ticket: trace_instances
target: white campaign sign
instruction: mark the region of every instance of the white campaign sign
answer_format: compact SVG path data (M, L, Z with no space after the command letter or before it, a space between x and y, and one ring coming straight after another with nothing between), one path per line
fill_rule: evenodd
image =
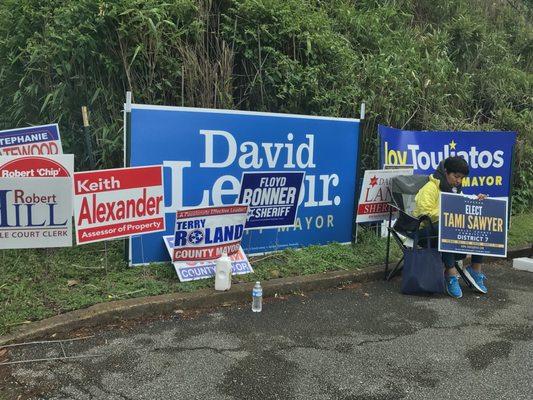
M365 173L361 190L359 202L357 210L357 223L382 221L389 218L389 203L392 199L390 186L392 178L396 176L409 175L413 175L413 169L391 169L389 170L366 170Z
M183 282L211 278L215 276L216 266L216 260L210 260L206 261L198 261L200 262L191 261L173 262L173 265L180 281ZM240 246L238 252L230 256L229 257L231 261L232 275L240 275L254 272L252 267L246 255ZM164 242L170 257L173 257L174 251L174 236L168 235L170 236L163 236Z
M66 247L72 246L72 191L73 155L52 156L0 157L0 249Z

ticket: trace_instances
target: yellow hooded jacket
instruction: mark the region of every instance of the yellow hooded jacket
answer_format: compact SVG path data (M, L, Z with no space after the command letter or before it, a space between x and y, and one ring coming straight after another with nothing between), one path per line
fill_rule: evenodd
M439 216L440 187L440 180L433 177L433 175L429 175L429 181L420 189L415 198L415 205L414 216L419 217L426 214L433 222L438 222Z

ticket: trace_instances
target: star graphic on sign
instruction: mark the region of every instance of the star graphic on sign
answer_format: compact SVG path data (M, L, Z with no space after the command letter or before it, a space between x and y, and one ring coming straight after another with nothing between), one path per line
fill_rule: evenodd
M197 244L202 242L204 237L204 235L202 231L200 230L195 230L188 234L188 241L192 244Z
M449 144L451 150L455 150L457 144L452 138L452 140Z
M377 185L377 180L378 180L376 176L375 176L371 178L370 181L370 186L373 187Z

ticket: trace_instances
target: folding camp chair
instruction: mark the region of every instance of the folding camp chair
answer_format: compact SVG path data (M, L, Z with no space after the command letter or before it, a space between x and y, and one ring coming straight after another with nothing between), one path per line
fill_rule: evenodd
M392 199L389 205L389 213L387 241L387 250L385 264L385 279L388 280L400 272L403 265L404 255L389 272L390 250L391 237L395 240L402 250L413 248L415 235L418 232L423 221L426 220L432 223L429 217L425 216L417 217L413 216L415 205L415 197L418 192L428 181L430 177L423 175L404 175L393 177L391 181L391 191ZM393 220L393 214L398 214L396 220Z
M414 241L422 223L426 220L431 227L433 223L428 216L424 216L416 217L413 215L415 206L415 197L418 192L428 181L430 177L423 175L403 175L401 176L393 177L391 181L391 188L392 200L389 204L389 216L387 242L387 251L385 263L385 280L389 280L402 270L404 257L403 255L391 271L389 271L390 251L390 240L392 236L402 250L402 251L411 248L415 245ZM460 276L464 279L468 286L472 287L472 282L465 274L460 265L456 262L455 266ZM393 214L398 212L398 217L393 223ZM430 236L430 240L439 238L436 236Z

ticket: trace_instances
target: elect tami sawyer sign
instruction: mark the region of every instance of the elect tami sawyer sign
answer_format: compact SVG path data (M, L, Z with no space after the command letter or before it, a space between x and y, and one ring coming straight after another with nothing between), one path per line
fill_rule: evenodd
M130 254L131 264L169 260L161 235L173 235L176 211L184 208L229 205L237 205L243 172L271 172L296 171L305 172L305 178L298 199L298 214L293 227L246 231L242 240L242 248L250 255L287 248L334 242L351 242L357 165L359 120L311 116L141 105L131 105L130 145L127 150L131 166L162 164L164 169L166 232L131 238Z
M463 253L501 257L505 257L507 253L507 225L508 218L507 199L493 199L489 198L482 200L452 193L440 193L439 238L439 252Z

